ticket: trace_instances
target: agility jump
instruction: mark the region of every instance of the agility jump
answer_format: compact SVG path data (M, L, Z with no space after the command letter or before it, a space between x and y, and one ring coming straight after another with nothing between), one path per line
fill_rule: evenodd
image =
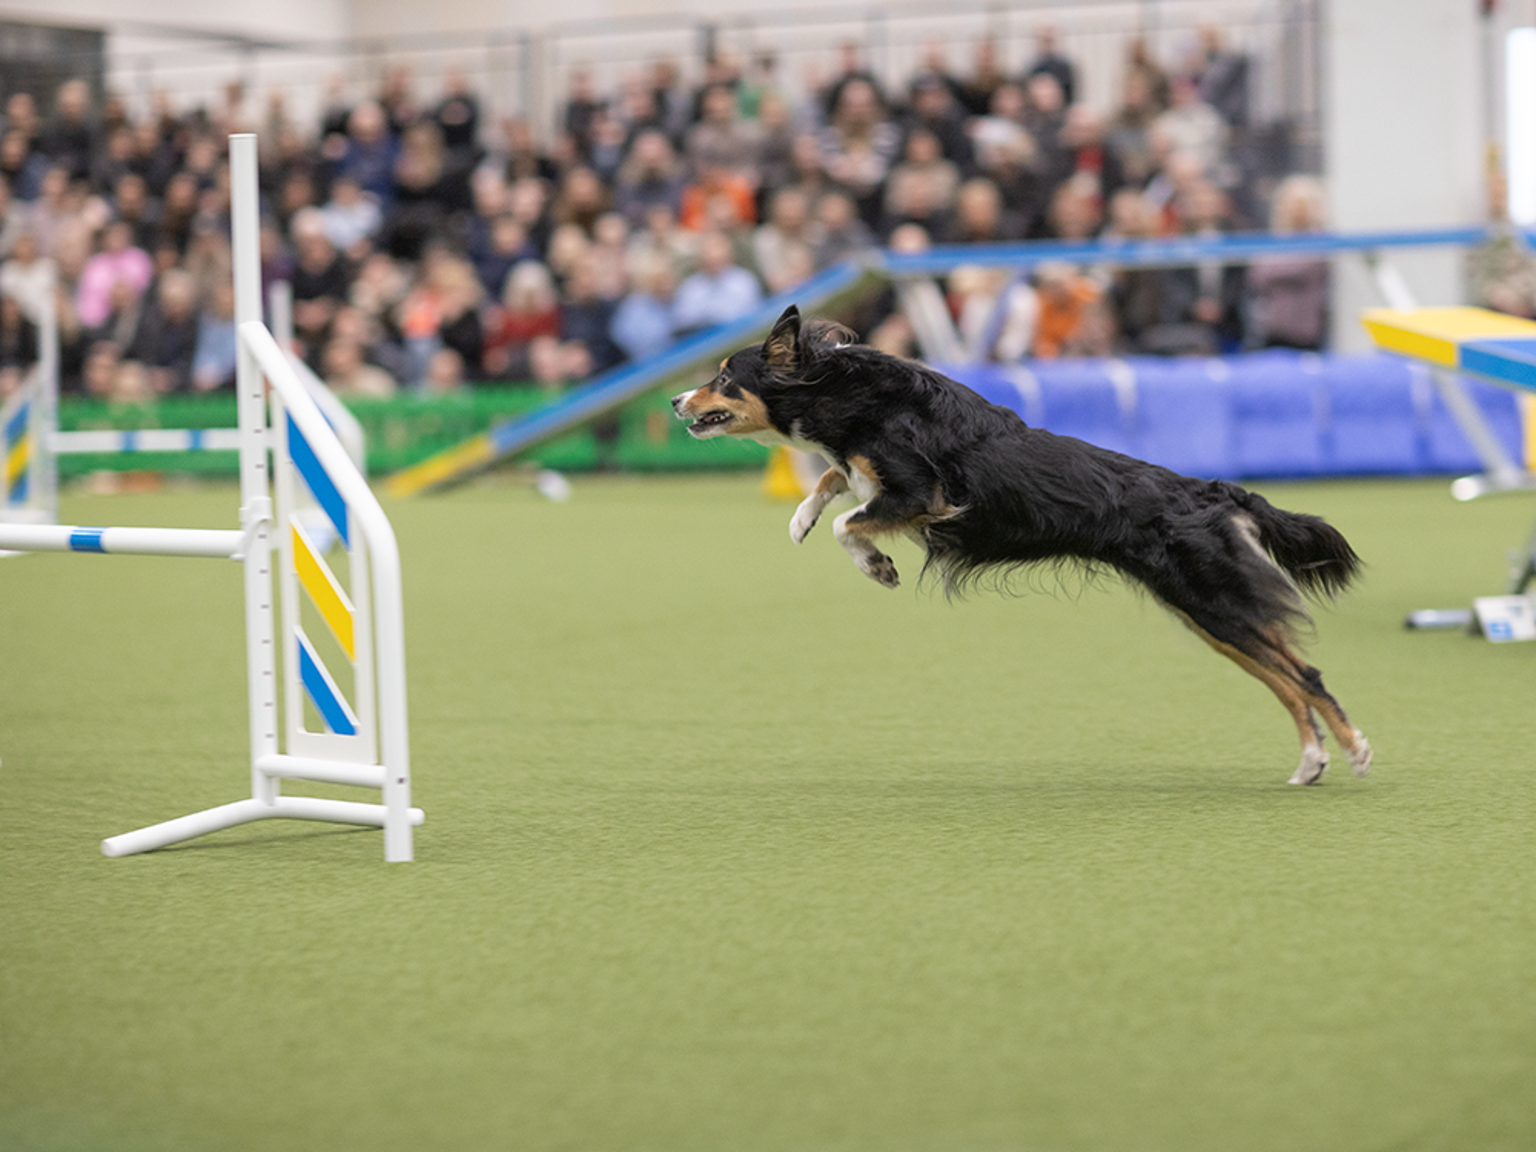
M114 857L147 851L263 818L293 818L383 827L386 861L412 860L414 827L424 818L411 804L400 560L392 527L360 472L261 317L256 137L247 134L230 137L232 242L239 355L237 373L241 528L224 530L68 526L46 523L0 524L0 549L230 558L244 568L252 796L103 840L103 853ZM380 789L382 803L361 803L281 794L284 778ZM36 445L36 412L8 418L18 428L16 444ZM315 533L300 501L317 504L327 532ZM13 447L6 457L7 499L14 490L12 460L25 464Z

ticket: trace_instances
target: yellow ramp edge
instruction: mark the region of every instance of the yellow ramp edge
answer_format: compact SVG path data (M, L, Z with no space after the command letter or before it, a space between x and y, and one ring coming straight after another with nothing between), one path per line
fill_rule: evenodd
M492 462L495 454L488 434L481 434L390 476L383 485L387 494L394 497L405 497L414 495L474 468Z
M1472 340L1510 338L1536 338L1536 322L1473 307L1436 307L1403 310L1391 309L1368 309L1362 315L1362 322L1378 346L1386 350L1454 368L1459 362L1459 345Z

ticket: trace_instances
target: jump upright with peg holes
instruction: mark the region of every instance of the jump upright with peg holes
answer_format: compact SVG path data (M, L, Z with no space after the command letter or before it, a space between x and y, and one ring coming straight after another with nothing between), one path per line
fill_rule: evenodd
M294 818L383 827L386 861L412 860L414 827L424 814L411 806L400 559L392 527L366 482L261 317L256 137L245 133L230 137L232 243L239 356L237 370L240 501L238 530L0 524L0 549L231 558L243 566L250 724L251 797L105 839L101 850L110 857L144 852L232 826L270 818ZM283 780L324 782L379 789L382 803L283 795ZM302 501L318 504L325 531L319 534Z

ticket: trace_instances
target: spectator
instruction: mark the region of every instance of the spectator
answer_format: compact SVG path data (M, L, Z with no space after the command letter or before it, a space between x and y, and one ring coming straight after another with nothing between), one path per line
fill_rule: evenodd
M40 195L44 176L49 167L47 159L41 153L33 152L30 139L22 132L13 128L0 137L0 174L9 184L16 199L24 203L31 203Z
M1125 74L1121 105L1106 131L1104 144L1107 154L1113 156L1125 183L1143 188L1154 173L1155 162L1150 135L1151 126L1160 110L1156 102L1149 73L1143 69L1129 68Z
M1163 354L1213 354L1219 351L1235 351L1241 342L1242 328L1243 270L1239 267L1208 259L1193 267L1162 269L1162 322L1143 337L1151 351ZM1223 192L1208 180L1200 180L1179 195L1177 206L1185 234L1204 239L1219 238L1228 219L1227 200Z
M232 280L226 279L212 289L198 318L195 346L191 366L191 386L194 393L202 393L234 387L238 356L236 329L234 319L234 293Z
M326 234L323 220L317 209L306 209L295 217L292 228L296 255L291 281L295 332L311 355L317 355L329 333L329 327L336 312L348 299L354 271L343 254L337 251Z
M934 225L943 223L953 206L961 178L959 168L945 157L938 137L926 128L918 127L908 135L902 161L893 168L885 185L884 204L884 231L889 232L902 222L916 222L934 232Z
M113 188L113 211L116 218L125 222L131 227L134 246L146 249L152 247L158 237L160 229L160 215L157 206L151 202L146 181L137 172L127 171L119 176Z
M25 206L16 201L12 194L10 182L0 175L0 260L4 259L10 252L21 233L28 230L28 213Z
M733 263L733 252L730 238L722 232L709 232L701 238L699 270L684 280L679 287L673 309L674 329L680 336L739 319L752 311L761 303L762 295L757 279L747 270Z
M575 224L589 239L598 218L610 210L608 190L592 168L577 165L567 172L561 183L559 193L551 210L556 225Z
M623 354L610 335L613 319L619 301L604 298L600 293L594 265L589 259L575 264L567 281L565 296L560 308L560 338L563 344L577 343L586 349L590 362L588 374L604 372L623 361Z
M1261 347L1289 347L1315 351L1324 348L1328 330L1329 261L1325 258L1283 255L1256 258L1246 272L1247 289L1251 297L1253 332L1249 341ZM1275 191L1271 214L1271 232L1279 237L1323 231L1324 224L1324 198L1321 184L1312 177L1292 176L1283 181Z
M1248 60L1244 55L1225 49L1220 29L1207 23L1199 29L1199 46L1194 72L1201 101L1214 109L1229 128L1244 129L1249 121Z
M1197 161L1207 178L1215 178L1224 172L1228 130L1217 111L1202 100L1196 82L1188 76L1176 76L1170 84L1171 106L1156 118L1155 125L1167 138L1172 151L1190 156Z
M931 133L938 142L942 155L962 173L970 173L975 167L974 148L963 116L941 69L920 73L910 87L908 109L902 127L908 141L913 133L920 130Z
M783 292L801 282L814 266L814 253L819 241L819 231L811 216L809 203L803 192L795 188L784 188L774 196L769 222L757 229L752 240L753 264L771 293Z
M632 272L633 287L615 310L610 326L611 339L629 361L639 361L665 350L673 342L673 298L677 283L669 260L660 254L650 253L635 262Z
M365 255L369 244L378 234L383 223L383 214L376 198L365 192L355 180L348 176L342 175L332 182L330 198L321 210L320 221L326 236L333 246L353 260L359 260Z
M526 379L531 377L530 346L537 337L558 337L560 318L557 296L553 280L547 268L537 261L527 260L516 264L506 278L500 306L489 310L484 331L483 364L486 374L499 379Z
M656 204L665 205L675 216L679 211L686 181L683 169L665 133L655 128L647 128L636 136L628 156L617 175L614 207L636 226L642 224L647 209Z
M124 221L115 221L107 225L102 235L100 251L88 259L82 272L77 292L77 308L82 323L89 327L100 327L113 311L112 298L114 284L127 284L135 298L148 286L153 273L153 266L148 253L132 244L132 229Z
M148 374L148 388L152 394L181 393L190 390L198 332L196 285L192 275L179 268L172 268L160 275L156 290L141 312L136 330L124 353L124 359L142 364Z
M900 144L900 132L887 116L875 85L864 78L856 77L846 81L840 89L829 125L821 134L823 158L829 177L855 197L861 219L872 228L879 226L881 210L881 191Z
M347 130L345 136L332 136L325 142L323 153L336 167L336 174L349 177L364 191L372 194L381 205L387 208L394 190L394 175L397 150L384 109L375 101L362 101L347 116Z
M950 229L944 237L946 243L993 243L1017 239L1021 231L1018 222L1005 216L1002 194L994 181L985 177L978 177L964 182L957 194L955 216Z
M1035 275L1038 304L1038 317L1032 353L1041 360L1060 357L1079 337L1088 311L1101 301L1101 289L1092 279L1066 264L1049 263L1040 265Z
M815 253L815 267L820 269L838 261L865 251L875 245L875 234L859 216L855 202L851 196L841 191L832 191L821 197L816 213L816 223L819 233L819 239Z
M26 314L35 321L41 318L45 310L51 306L48 285L54 279L53 270L39 254L35 236L27 229L17 236L7 259L0 266L0 293L18 301Z
M393 188L385 218L388 248L397 259L418 260L427 242L442 235L451 216L469 211L472 202L469 183L469 167L465 158L452 156L445 147L441 131L432 121L413 124L404 131L393 167Z
M1118 338L1134 349L1139 348L1145 335L1153 330L1162 320L1162 273L1157 269L1131 267L1119 267L1109 274L1108 298L1117 322ZM1158 227L1157 215L1140 192L1132 188L1123 188L1110 200L1108 225L1102 239L1135 242L1156 236Z
M699 179L685 187L682 196L679 220L682 227L694 231L704 231L712 224L734 228L752 225L756 222L756 203L753 184L745 176L721 166L706 165Z
M1036 28L1036 54L1025 73L1026 82L1039 75L1049 75L1056 81L1064 104L1069 106L1075 101L1076 81L1075 65L1060 51L1058 30L1050 24L1042 24Z
M38 359L38 333L36 325L27 317L20 303L9 295L0 295L0 400L9 397L21 383L23 376Z
M442 97L429 118L437 125L444 145L455 158L455 166L468 166L478 160L478 139L480 112L478 100L471 89L467 75L463 67L453 66L445 72Z
M354 338L338 335L327 342L322 356L323 378L327 386L339 397L345 400L358 399L385 399L394 395L397 390L395 380L384 370L368 362L362 345Z
M483 239L471 246L470 254L482 285L488 295L499 297L507 275L519 261L536 258L537 252L520 222L509 213L503 213L490 220Z
M464 372L479 372L483 333L478 312L484 291L470 263L442 244L433 244L423 254L417 280L396 309L396 323L407 349L407 381L418 383L425 381L433 354L445 347L457 352Z
M1007 81L999 60L996 41L989 37L976 41L971 76L953 86L954 94L964 110L972 116L984 116L990 111L995 93Z
M702 118L688 132L685 153L693 177L701 183L708 169L722 169L755 188L759 173L762 145L762 131L755 121L741 120L738 115L736 94L729 85L715 84L706 88L701 95Z
M60 85L55 100L55 113L36 141L37 150L53 165L63 167L71 180L89 178L97 146L97 127L92 120L90 88L84 79L71 79Z
M698 260L699 234L681 229L671 211L663 205L654 205L646 211L643 228L630 234L627 259L633 271L634 262L645 254L655 252L668 260L675 280L680 280L696 268Z

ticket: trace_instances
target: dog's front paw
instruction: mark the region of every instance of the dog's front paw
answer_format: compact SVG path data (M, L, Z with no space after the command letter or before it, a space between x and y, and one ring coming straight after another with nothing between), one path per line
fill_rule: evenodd
M811 502L807 501L799 506L789 525L789 532L791 540L796 544L800 544L819 520L820 510L814 507Z
M898 572L892 559L883 553L876 552L862 558L859 563L859 567L867 576L886 587L896 589L900 583Z

